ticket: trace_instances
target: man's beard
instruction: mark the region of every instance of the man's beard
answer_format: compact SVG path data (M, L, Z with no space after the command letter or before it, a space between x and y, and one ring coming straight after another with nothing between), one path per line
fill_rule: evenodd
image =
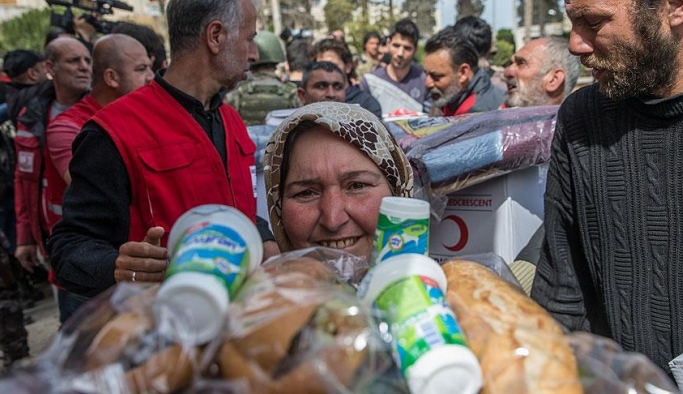
M621 41L614 42L609 51L616 56L612 59L601 58L595 55L582 56L581 61L586 67L593 68L604 72L599 81L599 89L601 93L610 98L618 100L633 97L648 96L667 90L672 87L676 80L677 57L679 42L677 37L665 35L656 14L647 11L640 14L635 22L636 38L632 43Z
M516 92L512 95L506 94L504 105L509 108L516 107L521 107L540 106L547 105L549 99L542 86L542 81L543 75L539 74L534 80L528 81L523 88L515 78L507 78L505 82L512 83L516 88Z
M451 102L462 90L455 84L451 85L443 92L436 88L430 89L430 94L432 98L432 107L440 108L445 106Z

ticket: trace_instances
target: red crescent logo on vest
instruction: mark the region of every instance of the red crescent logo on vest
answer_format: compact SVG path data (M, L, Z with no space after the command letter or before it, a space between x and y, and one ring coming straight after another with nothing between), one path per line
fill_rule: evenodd
M455 245L449 246L445 244L441 244L448 250L453 252L457 252L463 249L467 244L469 236L468 231L467 225L463 219L456 215L450 215L443 219L443 221L449 220L455 223L458 227L460 231L460 239Z

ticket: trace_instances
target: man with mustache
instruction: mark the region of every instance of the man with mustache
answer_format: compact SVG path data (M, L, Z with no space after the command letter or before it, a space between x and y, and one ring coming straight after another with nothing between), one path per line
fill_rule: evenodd
M45 241L49 232L45 219L45 213L41 200L44 184L43 177L44 173L45 137L46 129L55 117L76 103L86 94L90 87L92 70L91 65L92 59L87 47L80 41L71 37L59 37L50 42L45 48L46 68L50 79L36 86L37 92L19 112L17 120L17 134L15 141L17 164L15 169L14 186L16 220L16 240L17 246L15 255L24 269L30 272L40 266L38 254L46 257Z
M63 195L71 179L68 167L72 156L72 144L85 123L99 110L119 98L150 82L154 75L151 69L152 63L143 44L133 37L123 34L110 34L100 38L95 42L93 52L93 80L91 93L50 122L46 132L46 149L42 200L45 211L44 215L48 231L52 230L54 226L61 218ZM58 286L57 294L60 313L60 323L64 323L68 318L84 301L81 297L70 293Z
M346 91L347 77L344 73L335 63L327 61L314 61L308 64L304 71L301 83L297 91L297 96L302 106L314 103L325 101L345 102L346 98ZM278 126L299 108L289 108L269 112L266 118L266 124L272 126ZM336 40L326 39L327 40L338 42Z
M578 79L580 71L580 59L568 52L568 41L558 37L548 37L531 40L513 55L509 66L505 68L504 74L507 90L504 103L506 107L521 107L555 105L560 105L572 91Z
M298 97L303 106L318 102L326 101L345 102L346 76L340 68L334 63L326 61L322 61L318 62L314 61L308 65L304 73L302 81L302 86L298 88Z
M452 27L447 27L430 38L425 45L425 57L424 66L426 74L425 85L431 96L432 104L430 116L450 116L498 109L502 104L504 96L503 90L493 85L487 73L478 67L479 57L471 42L458 35Z
M683 2L655 0L566 0L565 7L572 24L569 42L570 52L581 57L582 64L591 68L597 82L570 95L561 106L553 144L545 198L545 218L546 236L531 295L570 330L585 330L613 338L626 350L642 353L666 370L669 361L683 353L683 220L683 193L681 179L683 134Z
M249 62L259 60L255 43L257 10L255 0L170 0L166 10L172 59L168 68L157 73L152 82L108 105L87 122L73 143L73 157L69 167L71 183L64 196L62 220L55 226L49 241L52 262L59 281L69 291L89 299L121 281L158 282L164 278L169 256L166 246L169 231L178 217L191 208L205 204L221 204L235 207L256 223L254 144L250 139L243 121L235 110L222 102L222 91L234 89L238 82L246 78ZM258 223L264 243L264 258L279 252L266 223L261 219Z
M506 108L557 105L561 104L572 91L578 79L580 71L580 59L569 52L567 40L559 37L545 37L531 40L514 54L511 59L511 64L503 70L507 89L504 104ZM544 228L542 224L525 247L519 253L510 267L517 277L526 293L530 292L534 273L539 260L543 241L545 234Z

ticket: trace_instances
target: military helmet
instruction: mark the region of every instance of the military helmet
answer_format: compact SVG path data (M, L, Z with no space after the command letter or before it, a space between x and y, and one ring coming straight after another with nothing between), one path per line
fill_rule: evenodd
M251 64L253 65L257 65L273 63L274 64L286 61L284 52L278 37L272 32L262 30L257 32L255 39L259 54L259 61Z

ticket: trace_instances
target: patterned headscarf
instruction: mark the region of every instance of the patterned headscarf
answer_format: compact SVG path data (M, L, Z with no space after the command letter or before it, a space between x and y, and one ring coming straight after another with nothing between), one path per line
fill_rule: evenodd
M291 131L304 122L311 122L323 127L356 147L373 161L384 175L394 196L413 197L413 173L407 158L392 136L378 118L368 111L356 105L333 102L320 102L305 106L297 110L280 124L273 133L266 147L264 162L265 183L267 192L267 200L271 224L281 252L292 250L290 241L284 230L282 222L282 175L285 153L289 154L292 149L287 143Z

